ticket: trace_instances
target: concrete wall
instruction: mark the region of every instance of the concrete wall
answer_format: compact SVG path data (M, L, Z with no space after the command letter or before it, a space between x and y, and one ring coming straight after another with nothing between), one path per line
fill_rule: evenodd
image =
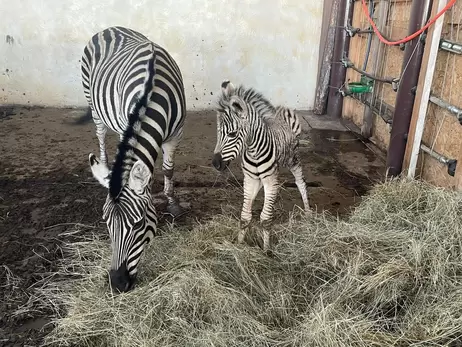
M225 78L257 88L275 103L280 103L299 108L312 108L316 83L323 0L140 0L83 0L73 1L51 0L0 1L0 104L24 104L50 106L85 106L86 102L83 95L80 78L80 59L84 46L95 32L112 25L122 25L138 30L169 50L178 63L184 76L189 109L213 107L216 93L220 90L220 83Z

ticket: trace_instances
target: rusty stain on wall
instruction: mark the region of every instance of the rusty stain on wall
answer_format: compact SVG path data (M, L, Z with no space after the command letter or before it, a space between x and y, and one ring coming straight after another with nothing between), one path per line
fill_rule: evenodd
M45 5L35 0L21 0L13 3L0 2L0 11L3 19L0 23L0 29L8 33L5 40L0 40L0 65L14 71L10 78L0 73L0 85L6 89L0 92L0 101L11 104L29 104L45 106L86 106L80 79L80 60L84 46L95 32L112 25L126 26L141 32L170 51L182 70L189 108L209 108L215 103L215 96L210 93L220 92L221 80L228 78L235 82L255 87L275 103L281 103L300 109L311 108L314 101L320 38L323 4L321 0L311 1L287 0L248 0L243 3L239 0L194 1L178 0L113 0L64 2L59 0L48 0Z

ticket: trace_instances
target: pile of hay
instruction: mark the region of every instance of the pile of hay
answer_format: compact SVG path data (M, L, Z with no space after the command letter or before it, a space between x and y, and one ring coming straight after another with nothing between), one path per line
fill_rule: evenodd
M140 280L134 290L126 294L112 295L108 288L106 270L111 254L107 241L95 237L71 246L71 256L62 264L62 274L71 275L66 281L50 283L41 290L44 304L58 306L55 330L47 337L47 343L59 345L96 346L306 346L460 346L462 340L462 197L458 194L433 187L421 182L396 181L385 183L374 188L347 220L339 220L322 214L280 227L274 258L265 257L259 249L231 244L231 238L238 224L235 220L221 216L191 231L171 230L155 240L147 251L140 269Z

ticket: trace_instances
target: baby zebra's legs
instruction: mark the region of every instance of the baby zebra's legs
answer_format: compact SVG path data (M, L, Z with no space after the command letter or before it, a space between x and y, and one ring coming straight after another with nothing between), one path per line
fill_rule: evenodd
M263 251L268 253L270 250L270 231L272 223L274 206L279 190L279 186L276 172L272 175L262 179L262 183L264 188L264 203L262 211L260 215L260 221L263 238Z
M249 228L252 218L252 206L255 199L262 186L260 179L255 179L251 177L244 173L244 200L241 215L240 226L240 230L238 234L238 243L242 243Z
M298 163L296 164L290 168L291 173L292 173L295 179L295 182L299 191L301 195L304 206L304 210L306 213L310 211L309 201L308 198L307 187L300 162L296 162Z

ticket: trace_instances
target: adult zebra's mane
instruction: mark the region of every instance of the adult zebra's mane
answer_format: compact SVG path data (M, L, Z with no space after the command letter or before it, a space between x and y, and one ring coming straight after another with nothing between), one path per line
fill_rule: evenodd
M253 106L257 111L259 116L264 115L271 114L271 115L275 113L275 109L273 105L259 92L252 88L246 88L242 85L239 85L231 95L222 94L218 101L219 109L220 107L221 112L230 107L230 100L233 95L237 96L247 103Z
M129 153L132 153L134 148L137 144L137 136L141 126L141 120L145 113L148 102L154 86L154 80L155 70L154 66L155 60L155 49L152 45L152 55L147 64L147 75L145 79L143 92L136 102L128 118L128 124L121 141L118 146L116 158L113 165L109 185L109 195L115 200L119 195L127 180L131 168L134 163L132 158L127 158Z

